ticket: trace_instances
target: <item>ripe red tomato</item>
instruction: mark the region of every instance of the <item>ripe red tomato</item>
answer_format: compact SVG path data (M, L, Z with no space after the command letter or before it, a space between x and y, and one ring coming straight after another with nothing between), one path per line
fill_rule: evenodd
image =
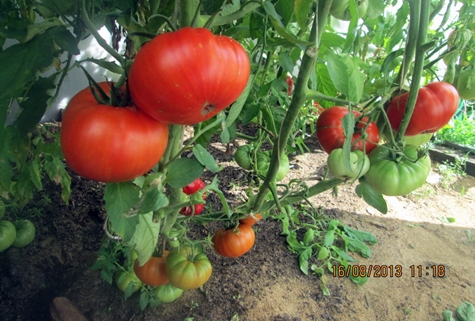
M240 224L237 228L227 229L221 229L216 232L212 238L212 242L217 253L223 256L233 258L239 257L249 251L253 247L255 240L255 233L251 226L244 224Z
M196 180L184 187L183 188L183 192L188 195L194 194L196 192L206 187L206 185L202 180L201 178L197 178Z
M329 154L335 149L342 148L345 138L342 122L343 117L349 113L348 108L338 106L334 106L323 111L320 115L317 121L317 137L323 149ZM352 139L352 150L359 150L366 151L367 155L376 147L380 137L378 126L373 122L371 122L366 129L367 138L356 141L363 135L362 130L368 121L368 117L363 117L356 125ZM357 111L353 111L355 118L359 117L363 114Z
M144 265L140 266L137 258L134 264L134 271L138 278L144 283L151 286L158 286L163 285L169 283L169 279L167 275L166 266L166 260L169 252L166 250L163 257L151 257Z
M119 182L131 180L149 171L161 158L166 148L168 140L168 126L164 123L155 120L133 106L117 107L97 103L89 87L76 94L70 101L64 113L61 128L61 147L67 163L77 174L89 179L104 182ZM99 84L106 92L111 88L107 81Z
M207 29L186 27L174 32L160 34L143 46L137 54L129 72L129 86L132 97L137 106L155 119L173 124L189 125L194 124L207 120L228 106L237 99L246 86L250 73L250 64L248 56L243 47L236 41L226 36L214 35Z
M459 105L459 96L455 87L448 83L444 82L434 82L424 87L419 90L415 107L410 121L405 134L407 136L412 136L424 133L433 133L437 131L447 124L455 113ZM387 113L391 126L394 131L398 130L402 121L407 103L409 92L403 94L394 98L388 106Z

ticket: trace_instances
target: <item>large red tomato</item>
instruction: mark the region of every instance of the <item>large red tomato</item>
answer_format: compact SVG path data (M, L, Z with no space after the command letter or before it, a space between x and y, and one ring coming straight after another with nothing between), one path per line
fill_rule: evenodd
M349 113L348 108L338 106L334 106L323 111L320 115L317 121L317 137L323 149L329 154L335 149L342 148L345 138L342 122L343 117ZM360 139L362 135L362 130L366 125L368 121L368 117L364 117L356 124L352 140L352 150L365 150L368 155L371 151L376 147L380 137L379 130L377 126L374 122L370 122L366 129L367 139ZM359 117L363 114L357 111L353 111L355 118ZM360 140L357 143L356 140Z
M213 235L212 240L216 252L223 256L227 257L234 258L238 257L248 252L253 246L255 242L255 233L251 226L244 224L240 224L237 228L225 229L220 229Z
M168 125L152 118L133 106L123 107L116 107L98 103L88 87L74 96L70 101L64 113L61 128L61 147L67 163L77 174L89 179L104 182L119 182L131 180L149 171L161 158L166 148L168 140ZM105 82L99 84L106 92L110 89L110 85Z
M412 136L424 133L434 133L440 129L448 123L457 110L459 103L459 96L455 87L448 83L444 82L434 82L418 90L418 95L413 113L405 134L407 136ZM403 94L394 98L389 105L387 111L387 115L394 131L398 131L404 115L409 94L409 91Z
M212 117L235 101L245 88L250 74L250 63L247 53L239 43L231 38L219 35L214 35L207 29L186 27L174 32L160 34L143 46L137 54L129 72L129 86L132 97L137 106L155 119L173 124L189 125L199 123Z

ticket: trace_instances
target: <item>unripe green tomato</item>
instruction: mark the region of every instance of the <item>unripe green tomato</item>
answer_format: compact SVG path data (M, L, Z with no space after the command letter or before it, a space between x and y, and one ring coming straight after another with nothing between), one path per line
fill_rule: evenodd
M265 176L269 169L271 157L271 151L262 152L257 154L257 173L260 175ZM278 170L276 176L276 181L280 181L284 179L288 172L290 168L289 160L286 154L282 153Z
M248 170L252 170L252 165L250 153L251 153L251 147L248 145L243 145L238 147L234 155L234 158L238 165L244 169Z
M347 21L351 20L351 14L349 8L349 0L333 0L330 12L331 15L338 19ZM357 9L359 17L361 18L365 16L368 9L369 4L369 0L356 0L357 5Z
M347 179L356 179L362 176L369 170L370 166L370 162L368 157L363 151L357 150L350 152L350 167L352 168L347 168L344 163L343 153L343 149L339 148L333 150L330 154L327 160L328 169L332 175L336 178L344 180Z
M425 134L421 134L413 136L403 136L403 139L406 143L406 145L419 146L429 142L432 137L433 133L427 133Z
M1 222L0 220L0 252L2 252L11 246L15 240L16 236L16 231L15 226L11 222L6 220L2 220Z
M24 219L25 220L21 220L14 222L14 224L16 231L16 236L15 240L12 244L11 246L13 247L22 248L28 245L32 242L35 237L35 234L36 230L34 225L31 221Z
M177 299L183 294L184 290L176 287L170 283L163 285L155 288L153 294L154 296L159 302L164 303L169 303L173 302Z
M135 273L133 269L132 270L124 271L122 270L116 273L115 280L117 287L124 293L128 292L129 295L136 292L141 288L142 284L142 282L138 278Z
M4 215L6 208L6 207L3 201L1 199L0 201L0 219L2 219Z
M458 78L456 87L460 97L463 99L470 100L475 98L475 69L471 69L469 70L465 70L460 73Z

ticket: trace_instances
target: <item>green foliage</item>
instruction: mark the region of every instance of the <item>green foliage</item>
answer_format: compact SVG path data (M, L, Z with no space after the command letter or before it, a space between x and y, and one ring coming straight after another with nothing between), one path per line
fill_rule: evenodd
M467 117L464 117L462 120L456 119L453 121L453 125L442 128L437 134L437 139L455 143L471 147L475 149L475 119Z
M466 301L465 301L456 309L455 318L454 316L454 312L449 310L447 310L442 313L443 319L443 321L475 321L475 308L470 302Z

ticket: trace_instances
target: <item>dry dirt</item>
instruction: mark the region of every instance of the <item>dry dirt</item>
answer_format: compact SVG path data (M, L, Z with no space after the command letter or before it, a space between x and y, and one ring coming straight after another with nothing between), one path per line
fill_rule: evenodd
M70 299L90 321L150 320L173 321L189 320L202 321L240 321L370 320L442 320L442 312L446 309L453 310L464 301L475 303L475 177L462 178L449 189L442 188L435 166L429 183L408 197L386 197L390 211L383 216L356 196L353 185L340 187L338 198L329 191L312 198L313 203L324 208L326 214L353 228L370 232L378 238L378 243L371 246L371 258L363 258L356 255L359 265L374 266L401 267L402 276L370 277L365 285L356 285L345 277L341 278L328 274L328 286L332 295L324 296L320 289L321 280L316 275L305 275L300 272L296 256L289 251L279 222L270 219L256 224L257 239L254 248L244 256L236 259L223 258L208 248L207 252L214 269L211 279L201 290L186 291L176 302L143 311L139 307L137 294L125 301L117 288L102 281L98 272L90 269L95 260L103 236L102 225L104 214L101 186L74 176L70 206L60 203L56 186L49 185L46 191L53 202L41 205L42 215L32 218L38 231L35 241L24 249L10 249L0 254L0 319L5 321L34 320L50 320L49 307L54 297L64 296ZM245 184L249 175L236 167L231 155L224 153L224 148L218 144L211 151L226 167L219 175L225 195L236 195L237 186ZM324 167L326 156L317 146L310 145L312 153L291 157L292 168L288 178L311 177ZM195 226L193 233L195 237L204 237L213 231L215 226ZM435 266L443 268L444 277L427 276L426 266ZM411 265L422 265L422 276L411 277ZM454 223L442 223L444 217L456 218ZM213 175L207 172L204 179L209 182ZM37 203L44 197L39 193ZM473 239L469 240L468 229Z

